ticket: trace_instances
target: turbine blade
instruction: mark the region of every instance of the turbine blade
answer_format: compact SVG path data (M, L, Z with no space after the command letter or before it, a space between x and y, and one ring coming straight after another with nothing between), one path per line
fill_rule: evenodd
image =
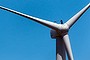
M63 38L65 46L66 51L68 56L68 60L74 60L71 47L68 34L67 34L63 36Z
M22 13L8 8L1 6L0 7L1 9L11 12L24 17L34 21L46 26L55 30L57 30L59 25L56 23L55 23L48 21L44 20L31 16L27 15Z
M70 19L65 23L69 26L69 28L81 17L86 10L90 7L90 3L86 6L80 11Z

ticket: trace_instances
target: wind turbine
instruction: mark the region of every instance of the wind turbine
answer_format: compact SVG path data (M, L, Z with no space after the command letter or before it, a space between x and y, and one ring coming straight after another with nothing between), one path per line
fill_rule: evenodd
M51 38L57 39L56 40L56 60L66 60L66 54L67 52L68 60L74 60L72 51L69 39L69 37L68 33L73 24L81 17L86 10L90 7L90 3L87 5L80 11L65 23L64 24L62 20L61 19L61 24L57 24L57 23L44 20L38 18L28 15L24 14L20 12L18 12L14 10L1 6L0 7L2 9L16 14L24 17L34 21L50 28L51 28L50 34L51 32Z

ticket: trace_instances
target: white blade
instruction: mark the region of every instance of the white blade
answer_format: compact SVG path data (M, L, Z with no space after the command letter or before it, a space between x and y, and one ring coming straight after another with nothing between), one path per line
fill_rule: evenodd
M90 7L90 3L86 6L80 11L70 19L68 19L70 20L65 23L69 26L69 28L79 19L86 10Z
M68 60L74 60L71 47L68 34L67 34L63 36L63 38L66 50L68 56Z
M24 14L20 12L18 12L14 10L1 6L0 7L1 9L11 12L24 17L32 20L46 26L53 29L57 30L59 26L57 23L55 23L48 21L44 20L31 16Z

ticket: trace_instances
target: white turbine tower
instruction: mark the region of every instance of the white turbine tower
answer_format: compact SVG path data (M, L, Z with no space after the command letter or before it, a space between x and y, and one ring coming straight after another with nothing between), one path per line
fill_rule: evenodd
M82 15L90 6L90 3L86 6L80 11L65 23L63 25L62 23L64 22L61 21L61 24L59 24L52 22L44 20L34 17L21 13L14 10L12 10L8 8L1 6L0 7L0 8L8 11L19 15L34 21L39 23L52 29L51 32L51 37L56 39L56 60L66 60L66 54L67 52L68 60L74 60L71 47L69 39L68 32L69 30L72 26Z

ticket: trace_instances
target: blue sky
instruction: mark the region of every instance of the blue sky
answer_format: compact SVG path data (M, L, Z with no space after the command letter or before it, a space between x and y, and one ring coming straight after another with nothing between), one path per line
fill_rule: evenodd
M0 60L55 60L56 56L55 54L56 48L55 43L55 39L51 39L50 34L50 29L42 25L20 16L14 14L0 9ZM67 1L69 0L17 0L0 0L0 5L3 6L19 11L27 14L30 15L44 19L48 20L54 22L52 21L57 21L59 24L61 19L65 22L69 19L80 10L90 2L90 0L81 0L83 1L77 0L73 1L71 0ZM75 60L89 60L90 58L90 16L90 9L88 9L85 13L71 29L69 33L70 37L70 39Z

